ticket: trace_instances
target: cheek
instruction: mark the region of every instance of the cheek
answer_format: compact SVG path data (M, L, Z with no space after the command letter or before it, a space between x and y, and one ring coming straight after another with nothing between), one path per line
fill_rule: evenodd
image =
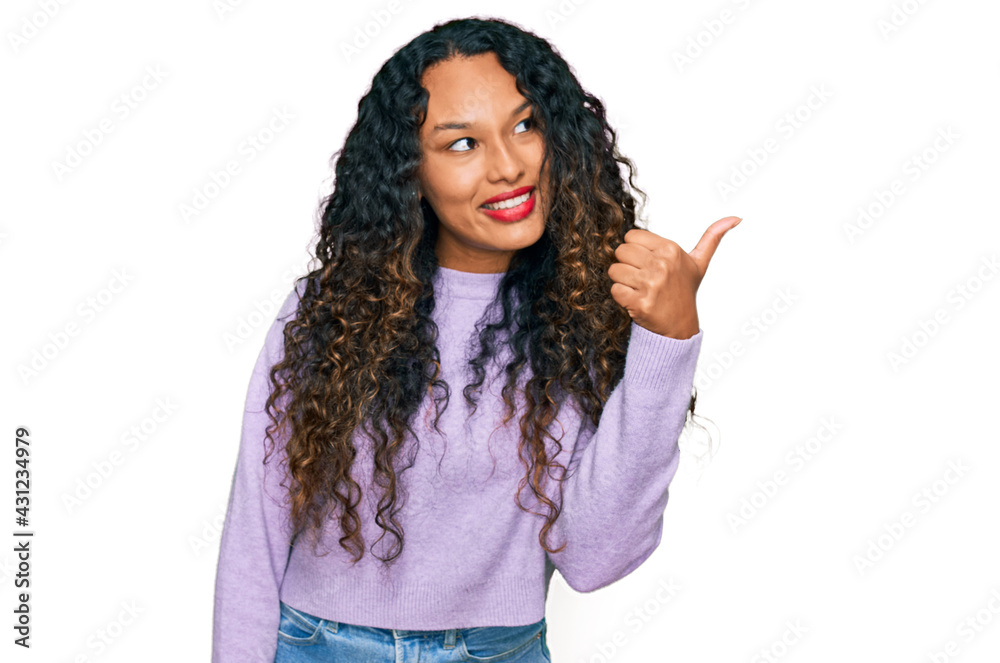
M533 151L532 156L535 170L539 171L541 168L545 153L545 146L543 141L540 139L533 147ZM546 164L545 172L543 172L541 176L543 179L547 179L548 175L548 171L551 167L551 163Z
M476 170L472 167L454 171L447 181L444 191L447 200L451 203L458 205L475 205L481 181Z
M447 167L439 165L427 168L424 172L424 186L442 206L461 205L467 205L475 201L480 182L480 172L472 162Z

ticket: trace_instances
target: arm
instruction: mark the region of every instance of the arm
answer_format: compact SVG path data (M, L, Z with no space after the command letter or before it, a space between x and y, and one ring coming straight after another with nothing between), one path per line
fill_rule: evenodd
M283 438L275 433L275 449L267 460L266 473L263 462L268 443L265 437L270 418L264 408L270 389L269 370L283 355L283 329L286 317L293 315L298 296L294 289L286 299L268 333L253 370L247 393L240 444L221 540L215 591L212 663L272 663L276 652L277 634L280 618L279 591L291 549L286 523L288 508L281 506L287 491L280 486L283 470L277 462L284 459Z
M586 418L574 447L563 484L562 510L548 537L552 548L567 543L564 551L547 555L569 585L579 592L592 592L626 576L640 566L660 544L669 485L679 465L678 439L686 418L697 360L703 335L700 329L692 338L678 339L656 334L633 322L623 378L611 393L596 430Z

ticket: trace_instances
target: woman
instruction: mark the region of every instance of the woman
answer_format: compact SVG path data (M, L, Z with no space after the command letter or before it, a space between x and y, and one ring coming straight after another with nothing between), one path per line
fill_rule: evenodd
M617 166L632 164L619 155L600 100L585 92L549 43L504 21L468 19L440 24L397 51L376 74L336 163L334 192L325 200L315 254L320 265L298 281L270 329L251 378L239 454L222 538L216 592L213 661L550 661L543 608L554 569L577 591L593 591L632 573L659 545L669 484L678 466L677 438L695 402L691 385L702 336L694 304L695 292L721 236L739 220L732 216L714 223L691 253L636 225L635 202ZM463 385L464 406L448 408L452 385Z

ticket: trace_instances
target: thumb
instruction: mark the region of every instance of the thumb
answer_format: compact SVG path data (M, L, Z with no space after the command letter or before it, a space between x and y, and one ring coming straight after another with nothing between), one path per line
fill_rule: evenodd
M726 233L742 221L742 217L730 216L714 222L705 232L697 244L688 254L696 264L699 271L699 275L703 278L707 270L708 265L722 238Z

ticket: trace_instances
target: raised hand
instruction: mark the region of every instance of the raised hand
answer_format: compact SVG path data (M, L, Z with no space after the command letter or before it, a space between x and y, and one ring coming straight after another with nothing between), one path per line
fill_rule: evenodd
M691 252L686 252L676 243L645 229L635 228L625 234L623 243L615 249L616 262L609 267L608 273L613 282L610 292L613 298L628 311L634 322L654 333L678 339L686 339L698 333L699 326L696 304L696 294L711 259L723 236L740 222L742 218L729 216L712 223Z

